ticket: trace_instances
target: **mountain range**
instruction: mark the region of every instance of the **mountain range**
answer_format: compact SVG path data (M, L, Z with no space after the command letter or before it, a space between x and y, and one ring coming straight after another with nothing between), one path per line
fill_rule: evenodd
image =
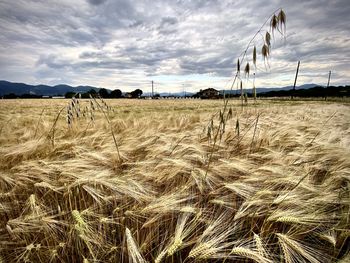
M62 84L53 86L43 85L30 85L22 83L16 83L0 80L0 96L5 96L3 95L13 93L19 95L27 94L48 96L63 95L68 92L75 92L84 93L92 89L97 91L100 89L95 87L89 86L80 86L74 87L67 85Z
M68 92L85 93L92 89L97 91L101 88L90 86L77 86L75 87L63 84L53 86L43 85L30 85L23 83L17 83L0 80L0 96L12 93L18 95L28 94L37 95L52 96L59 95L63 95ZM285 86L287 87L275 88L257 88L257 93L261 93L265 92L274 91L289 90L293 88L293 86ZM161 96L182 96L185 94L183 92L171 93L165 92L157 93ZM316 84L306 84L296 87L296 89L308 89L317 86ZM220 90L220 93L231 94L235 94L239 92L235 89L233 90ZM146 92L142 95L146 96L150 96L152 94L150 92ZM252 93L252 89L245 89L244 91L248 93ZM190 96L194 94L190 92L186 92L186 96ZM106 89L110 91L110 89Z
M264 93L272 91L283 91L292 90L293 88L293 86L284 86L286 87L274 88L256 88L256 90L257 94L262 93ZM305 84L298 86L296 86L296 90L304 89L308 89L313 88L320 85L315 84L311 83L313 84ZM221 95L222 94L225 92L225 94L239 94L240 92L239 90L235 89L231 90L220 90ZM244 89L244 92L247 93L252 93L253 91L253 89Z

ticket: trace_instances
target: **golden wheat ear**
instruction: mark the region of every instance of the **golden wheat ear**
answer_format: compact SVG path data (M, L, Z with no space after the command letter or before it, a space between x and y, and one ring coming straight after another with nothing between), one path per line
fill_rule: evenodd
M270 260L261 255L259 252L246 247L238 246L239 247L235 247L231 250L230 255L236 256L240 258L244 258L252 260L256 262L263 263L270 263L274 262Z
M143 257L140 251L138 246L135 241L129 229L126 226L125 231L127 245L127 249L129 257L130 262L137 263L145 263L147 262Z
M329 258L320 251L316 249L311 246L306 245L294 238L285 234L277 233L278 240L284 256L286 262L307 262L316 263L329 262Z

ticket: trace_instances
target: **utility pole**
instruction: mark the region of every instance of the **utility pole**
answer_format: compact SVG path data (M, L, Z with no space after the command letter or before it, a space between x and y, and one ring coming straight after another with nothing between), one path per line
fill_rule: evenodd
M291 97L293 100L294 97L296 85L298 75L300 63L300 61L298 61L297 69L296 73L295 78L293 89L292 95Z
M327 85L327 89L329 87L331 75L331 71L329 71L328 81Z
M328 80L325 94L325 100L327 100L327 91L329 87L331 75L331 71L329 71Z
M154 84L153 80L151 81L152 87L152 99L154 96Z

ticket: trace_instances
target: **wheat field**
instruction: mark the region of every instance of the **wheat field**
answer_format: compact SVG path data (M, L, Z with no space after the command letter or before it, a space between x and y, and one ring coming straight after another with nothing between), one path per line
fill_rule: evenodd
M350 109L348 104L319 102L288 102L258 101L242 107L239 101L229 101L225 117L222 113L224 101L184 100L90 100L42 100L0 100L0 262L200 262L349 262L350 232Z

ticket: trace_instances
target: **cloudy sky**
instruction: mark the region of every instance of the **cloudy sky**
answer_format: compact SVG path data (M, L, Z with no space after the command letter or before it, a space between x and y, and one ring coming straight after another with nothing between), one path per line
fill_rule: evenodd
M201 88L212 87L220 89L228 87L236 66L236 61L250 40L267 18L277 9L282 7L287 17L287 28L285 38L277 32L271 43L272 47L271 57L265 63L261 56L262 36L259 34L252 44L257 46L258 56L255 82L257 87L275 87L293 84L297 61L301 60L298 84L311 83L326 85L328 72L332 71L332 84L342 85L349 84L350 70L350 28L349 24L350 4L349 0L298 0L286 1L272 0L268 1L254 0L86 0L0 0L0 79L31 84L49 84L90 85L112 89L119 88L126 92L138 88L149 91L151 80L154 80L156 91L195 91ZM244 80L244 85L249 88L252 84L252 78ZM251 49L249 49L247 58L251 60ZM268 23L261 33L269 29Z

